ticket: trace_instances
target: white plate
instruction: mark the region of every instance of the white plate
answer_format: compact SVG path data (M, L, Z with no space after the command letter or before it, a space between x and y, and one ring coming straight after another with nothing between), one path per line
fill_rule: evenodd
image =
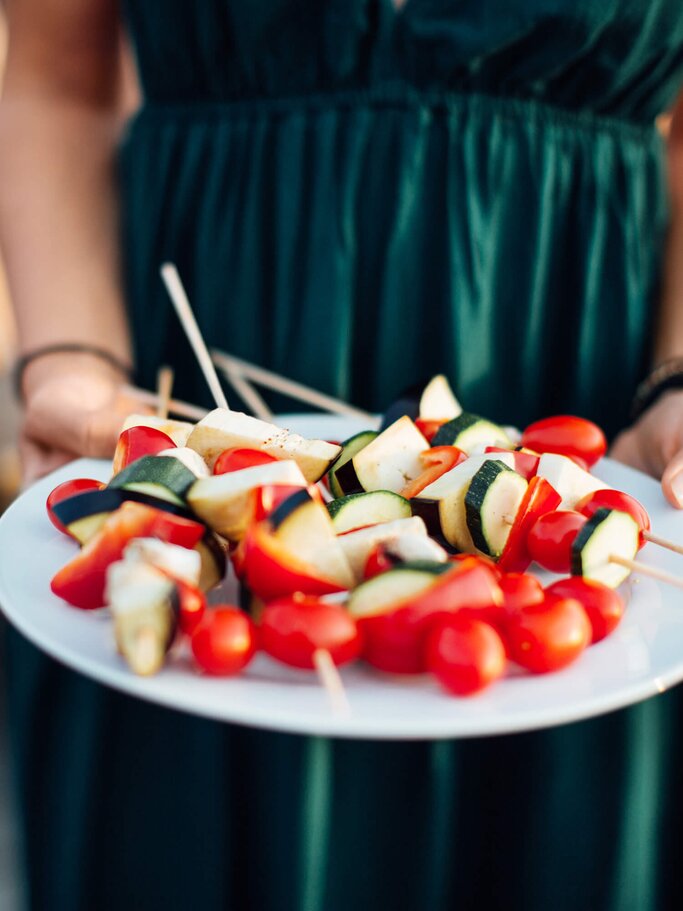
M53 597L48 586L53 573L74 555L74 544L51 527L44 510L45 497L58 482L75 477L107 478L110 463L82 459L42 480L19 498L0 520L0 603L9 620L36 645L60 661L102 683L147 700L198 715L252 726L309 734L372 739L424 739L468 737L542 728L596 715L654 696L683 679L683 593L644 578L633 578L623 586L629 604L623 622L611 637L588 650L575 664L561 672L540 677L513 674L479 696L463 700L445 695L430 677L393 677L359 665L341 669L352 711L349 715L335 714L313 673L291 670L260 655L239 678L209 679L193 672L186 654L177 654L154 679L134 676L114 651L110 621L105 612L82 612ZM667 505L656 482L638 473L606 459L596 472L601 478L639 498L650 512L655 531L683 544L683 515ZM342 439L363 428L359 421L317 415L288 417L282 422L307 436ZM683 575L683 558L649 544L640 555L643 561Z

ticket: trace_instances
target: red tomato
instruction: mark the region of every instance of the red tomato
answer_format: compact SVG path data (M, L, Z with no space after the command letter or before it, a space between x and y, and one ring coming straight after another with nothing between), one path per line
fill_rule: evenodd
M642 533L650 530L651 526L649 515L643 506L633 497L619 490L606 489L596 491L583 498L576 506L576 511L589 518L600 508L614 509L631 515L638 525L641 532L641 548L646 542Z
M334 663L339 666L359 658L361 647L361 637L355 620L343 607L325 602L317 598L296 595L269 603L263 610L260 627L262 648L272 657L285 664L299 668L315 669L314 655L317 650L327 650Z
M537 604L544 600L545 594L540 582L535 576L527 573L506 573L501 579L499 584L503 592L504 602L503 606L506 616L532 604Z
M206 597L200 589L181 580L175 579L179 600L179 625L182 632L190 636L199 625L206 611Z
M364 616L357 621L364 639L363 658L376 668L391 673L415 674L425 672L424 649L426 636L438 621L452 617L456 612L462 611L473 618L487 620L496 607L502 603L502 594L495 575L483 562L475 557L470 557L456 564L452 570L435 577L434 584L408 600L399 602L380 614Z
M507 638L510 657L524 668L535 673L543 673L558 670L576 659L591 641L591 624L580 602L572 598L560 598L550 596L540 603L527 606L509 616L507 627Z
M546 569L558 573L569 573L571 568L571 547L579 531L587 521L586 517L576 512L567 510L559 510L542 515L530 528L527 539L528 550L533 560Z
M256 650L257 632L252 620L239 608L227 605L219 605L208 610L192 636L190 644L195 661L201 670L208 674L218 676L228 676L237 674L250 662Z
M53 509L54 505L67 499L74 495L88 491L101 489L105 486L102 482L91 479L74 479L60 484L52 490L47 499L46 504L47 513L52 524L60 531L68 536L72 537L67 529L54 514Z
M265 452L258 450L246 448L229 448L221 453L215 463L213 471L214 475L228 473L277 461L275 457Z
M505 649L500 636L493 627L482 621L457 615L433 628L427 640L425 655L426 666L437 678L444 688L459 696L471 695L482 690L501 677L505 671L506 657Z
M591 421L571 415L557 415L530 424L523 432L521 444L524 448L528 448L540 453L557 453L583 460L589 467L596 463L605 454L607 447L607 441L601 429Z
M431 443L431 441L443 424L447 422L445 420L427 419L415 418L415 424L418 429L423 435L427 441Z
M58 571L51 581L51 588L54 594L76 607L84 609L94 609L103 606L107 570L110 564L121 559L126 545L135 537L155 537L172 544L192 548L200 541L206 530L203 524L165 512L146 505L128 501L108 517L99 531L87 543L73 559Z
M115 475L129 464L144 456L154 455L165 450L176 448L175 444L169 436L156 428L141 426L134 426L125 430L120 434L114 454L112 469Z
M616 591L596 581L585 579L577 576L557 581L546 589L548 595L564 598L573 598L581 603L589 619L592 629L592 643L600 641L614 630L622 618L625 607L623 600Z

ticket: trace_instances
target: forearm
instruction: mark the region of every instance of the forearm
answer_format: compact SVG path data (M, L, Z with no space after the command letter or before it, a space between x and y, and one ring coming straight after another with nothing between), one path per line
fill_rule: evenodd
M114 180L114 157L119 124L113 111L45 98L13 98L10 92L0 107L0 235L12 299L15 306L22 349L30 349L60 341L75 341L104 346L123 359L128 359L130 348L119 275L117 219Z
M669 138L668 161L668 171L671 206L671 218L666 247L660 304L653 355L655 365L674 357L683 357L683 95L677 105L673 116Z

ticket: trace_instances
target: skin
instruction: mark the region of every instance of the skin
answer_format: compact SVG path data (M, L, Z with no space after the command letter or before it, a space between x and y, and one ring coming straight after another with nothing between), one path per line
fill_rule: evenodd
M116 0L7 0L10 41L0 122L0 231L11 294L16 307L21 349L27 352L46 344L77 341L105 347L122 360L130 363L130 341L124 313L117 240L117 202L113 176L114 155L124 116L128 111L121 48L119 11ZM33 362L24 376L25 411L20 443L26 484L79 455L111 456L124 414L144 410L116 370L90 355L52 355ZM665 494L675 507L683 507L683 391L666 394L634 425L618 436L611 455L661 479ZM672 216L653 364L683 354L683 99L674 113L668 145Z

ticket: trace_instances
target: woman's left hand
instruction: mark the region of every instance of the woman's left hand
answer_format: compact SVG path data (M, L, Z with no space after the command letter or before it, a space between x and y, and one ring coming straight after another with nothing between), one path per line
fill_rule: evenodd
M683 390L668 391L660 398L631 426L618 435L611 448L609 455L618 460L661 480L663 492L671 504L677 508L683 508Z

